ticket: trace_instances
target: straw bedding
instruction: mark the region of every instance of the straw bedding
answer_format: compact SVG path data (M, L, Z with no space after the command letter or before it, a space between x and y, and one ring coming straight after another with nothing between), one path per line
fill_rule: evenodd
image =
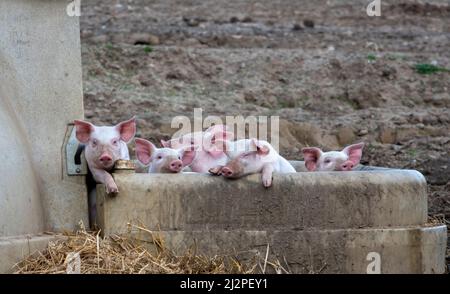
M81 223L80 229L74 233L65 233L62 238L49 243L46 249L31 255L14 266L14 272L18 274L59 274L68 273L68 269L77 273L90 274L192 274L209 273L213 274L228 273L238 273L242 274L266 272L266 268L270 267L277 273L287 272L278 261L274 262L268 261L269 245L265 254L255 253L253 257L244 261L239 261L236 255L208 256L196 254L195 248L191 248L181 255L177 255L166 247L163 239L153 232L139 226L134 226L134 228L150 235L151 243L117 235L101 238L100 232L88 232ZM74 256L80 256L76 261ZM73 265L78 263L78 268Z

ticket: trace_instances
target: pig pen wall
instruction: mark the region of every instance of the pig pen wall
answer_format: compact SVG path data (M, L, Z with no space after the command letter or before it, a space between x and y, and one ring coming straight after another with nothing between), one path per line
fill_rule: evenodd
M80 221L88 224L86 190L84 177L68 177L64 168L64 148L63 143L68 133L67 124L76 119L83 118L82 79L79 28L79 21L77 17L69 17L65 11L69 1L57 0L1 0L0 5L0 149L0 272L9 272L12 265L35 248L43 247L52 238L39 235L45 231L74 230Z
M319 272L326 273L367 273L373 260L371 256L379 256L379 273L443 273L445 269L446 238L447 230L445 225L427 224L427 185L423 175L414 170L396 170L383 168L357 167L358 171L344 172L304 172L304 164L300 162L292 163L299 172L290 174L274 174L273 186L267 189L262 186L259 174L251 175L238 180L228 180L222 177L200 174L137 174L132 171L118 170L113 175L120 192L115 198L105 195L104 185L98 185L97 206L98 218L103 234L128 234L143 241L152 241L153 236L163 237L165 245L180 254L195 246L196 252L209 255L230 254L244 258L253 258L253 254L242 255L236 254L257 252L264 258L269 243L271 261L278 260L286 268L295 273ZM135 228L140 226L152 231L153 235Z

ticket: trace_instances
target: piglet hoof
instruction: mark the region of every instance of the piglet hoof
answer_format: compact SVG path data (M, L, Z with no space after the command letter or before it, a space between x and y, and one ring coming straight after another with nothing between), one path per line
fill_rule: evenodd
M216 167L209 169L209 173L213 175L217 175L215 176L221 175L221 172L222 168L223 167L219 166L217 167Z
M271 187L272 183L272 179L270 178L268 179L263 179L263 185L266 189L267 188Z
M114 184L110 183L112 184L106 184L106 190L107 194L117 194L119 191L117 186L114 182Z

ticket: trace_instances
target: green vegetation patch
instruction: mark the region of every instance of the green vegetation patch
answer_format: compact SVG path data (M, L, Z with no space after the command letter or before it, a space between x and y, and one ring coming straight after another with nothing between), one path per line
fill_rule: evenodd
M417 73L426 75L433 74L440 72L450 72L450 70L446 68L440 67L432 64L422 63L420 64L415 64L414 67Z

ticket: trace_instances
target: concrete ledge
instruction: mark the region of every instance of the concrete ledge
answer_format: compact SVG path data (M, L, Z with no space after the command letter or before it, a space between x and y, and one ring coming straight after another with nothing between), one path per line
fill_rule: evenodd
M374 260L366 258L371 251L380 255L380 273L445 273L446 234L447 228L443 226L399 228L332 230L276 231L246 231L242 230L226 231L157 231L153 233L164 238L166 245L181 254L195 244L196 252L210 255L221 254L231 254L242 259L251 258L258 252L264 259L268 243L270 251L269 260L278 259L284 268L289 268L291 273L355 273L366 274L368 266ZM133 233L134 237L145 241L149 240L148 234L141 234Z
M28 256L38 251L45 249L49 242L56 240L62 237L57 235L30 235L26 236L20 236L8 237L0 238L0 273L12 273L14 265Z
M418 172L410 170L376 170L374 171L331 172L282 174L274 175L273 187L266 189L261 185L259 175L252 175L239 180L227 180L221 177L199 174L113 174L121 193L113 198L104 194L104 185L98 185L97 208L99 224L105 234L127 232L126 222L140 222L151 228L159 228L163 230L265 230L344 229L354 228L423 225L427 219L427 199L425 178Z
M275 174L273 186L268 189L262 187L259 175L252 175L235 181L203 174L140 174L121 172L113 174L120 193L114 197L106 196L103 184L98 186L97 197L97 209L99 224L105 234L128 234L144 241L152 237L148 234L131 230L127 223L141 224L163 236L168 247L180 253L194 245L197 252L210 255L231 253L244 259L253 257L256 249L264 257L268 243L272 260L276 258L291 272L298 273L312 272L331 273L367 273L368 266L375 261L368 256L371 252L380 258L380 273L445 273L446 226L426 226L427 214L426 180L418 171L383 169L361 167L359 171L345 172L301 172L290 174Z

